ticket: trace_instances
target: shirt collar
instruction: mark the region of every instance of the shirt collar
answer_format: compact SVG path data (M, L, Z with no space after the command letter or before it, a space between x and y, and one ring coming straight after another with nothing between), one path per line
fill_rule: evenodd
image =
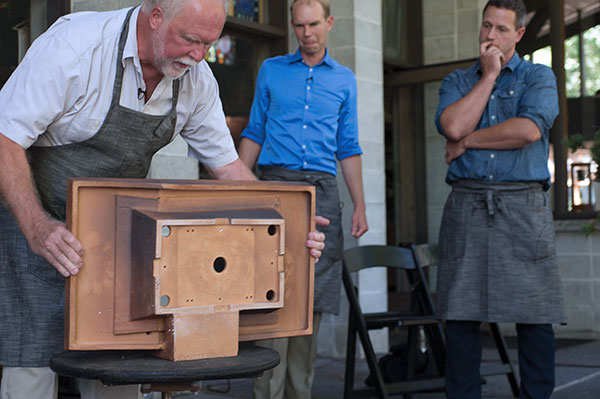
M521 60L521 58L516 51L515 51L512 57L508 63L501 70L508 69L512 72L516 69ZM477 59L476 64L476 69L479 74L482 74L480 59Z
M299 47L296 52L291 54L290 55L289 62L290 64L296 62L301 62L303 61L302 56ZM333 60L329 55L327 48L323 60L318 64L314 66L317 66L323 64L333 67L335 62Z
M129 25L129 29L127 39L124 47L122 59L123 64L125 67L125 60L131 58L135 66L141 70L141 66L138 52L137 29L137 21L140 8L139 5L133 12L130 18Z

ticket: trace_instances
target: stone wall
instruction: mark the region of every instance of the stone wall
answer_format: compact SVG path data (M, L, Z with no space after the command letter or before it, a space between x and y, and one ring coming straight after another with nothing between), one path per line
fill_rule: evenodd
M140 4L140 0L71 0L71 12L88 11L103 11L116 10L122 8L134 6Z
M567 310L568 325L555 327L556 335L571 338L579 337L588 338L600 338L600 232L587 237L581 233L582 220L560 220L555 221L556 241L558 260Z

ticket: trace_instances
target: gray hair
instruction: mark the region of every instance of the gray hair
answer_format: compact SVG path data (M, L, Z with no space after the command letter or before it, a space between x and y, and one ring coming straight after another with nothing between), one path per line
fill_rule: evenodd
M142 11L147 13L151 12L153 8L157 6L161 8L165 14L167 20L170 20L179 13L182 9L190 0L143 0L141 7ZM230 0L218 0L223 3L226 15L228 10Z

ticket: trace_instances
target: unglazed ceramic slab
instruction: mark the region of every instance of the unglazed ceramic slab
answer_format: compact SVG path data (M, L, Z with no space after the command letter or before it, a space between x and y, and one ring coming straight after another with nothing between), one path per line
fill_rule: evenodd
M143 179L76 179L69 182L67 225L85 247L84 265L79 274L67 280L66 304L65 347L72 350L135 349L153 350L157 356L175 360L183 360L236 355L239 341L312 334L314 263L305 246L307 233L315 228L314 218L315 200L314 187L300 183L149 180Z

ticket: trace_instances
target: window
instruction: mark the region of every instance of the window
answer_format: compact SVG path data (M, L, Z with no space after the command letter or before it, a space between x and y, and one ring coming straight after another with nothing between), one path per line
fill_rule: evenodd
M590 148L596 131L600 130L600 24L583 32L581 36L584 40L580 47L580 35L573 35L565 40L565 61L566 89L568 113L568 135L582 134L586 140L585 147ZM580 149L574 152L569 151L566 163L568 195L567 203L568 213L592 212L599 207L600 196L594 190L591 181L598 172L594 163L589 149ZM551 66L552 60L552 49L548 46L533 52L529 58L533 62ZM549 165L553 183L555 166L551 156ZM583 48L583 54L580 54L580 48Z

